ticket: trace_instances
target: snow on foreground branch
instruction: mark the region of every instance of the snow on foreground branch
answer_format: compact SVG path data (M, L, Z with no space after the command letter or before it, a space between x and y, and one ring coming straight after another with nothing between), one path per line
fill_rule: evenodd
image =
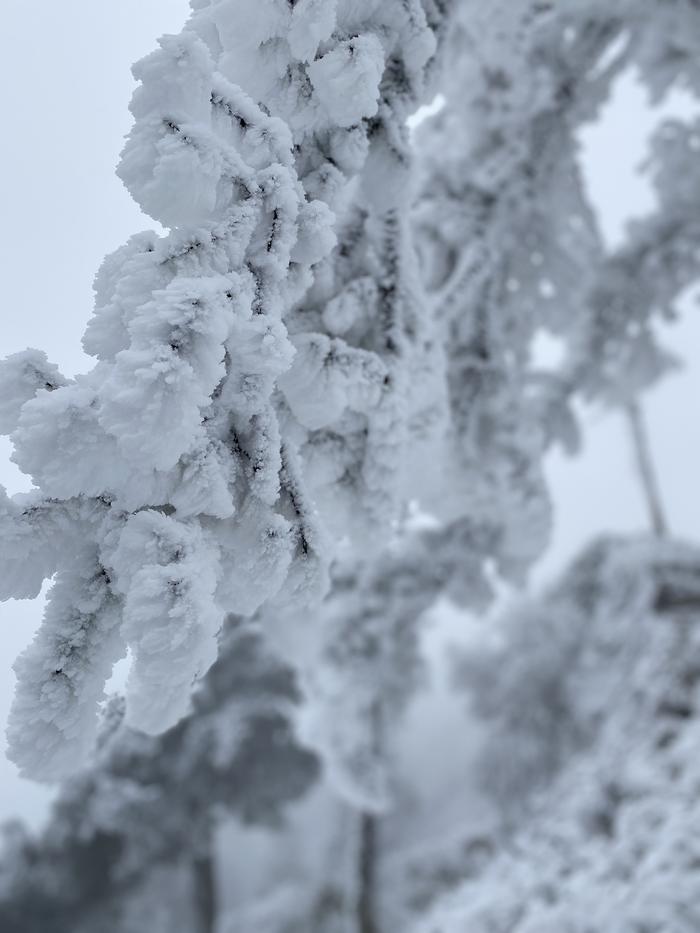
M35 598L44 580L55 575L42 628L17 665L19 684L9 726L10 754L26 774L50 780L78 766L94 744L99 700L113 663L129 648L133 658L127 693L126 722L152 734L169 727L187 711L191 686L216 660L217 636L226 612L249 615L273 601L285 610L319 601L334 552L331 542L368 526L390 528L410 479L408 452L439 423L437 392L412 396L416 373L429 372L438 349L420 312L407 216L411 164L405 120L421 101L426 75L432 69L441 6L431 6L431 26L418 0L381 4L367 0L343 10L333 0L196 2L188 26L137 65L132 128L117 171L138 203L170 232L140 234L106 259L96 279L96 305L83 345L98 361L90 373L66 380L37 350L14 355L0 366L2 431L11 433L16 464L34 481L35 492L0 501L2 597Z
M694 868L675 829L657 846L659 803L690 756L697 671L674 666L695 643L697 553L677 545L607 545L593 550L547 601L521 607L499 626L503 650L476 652L462 670L488 732L481 769L504 826L487 839L474 839L473 814L431 780L425 802L430 824L415 819L417 776L399 757L404 714L422 682L426 660L420 640L426 613L442 596L476 609L488 601L492 576L521 579L546 542L550 515L541 461L552 441L576 445L575 396L627 401L665 369L652 325L698 275L696 130L689 124L666 129L655 149L658 210L638 225L617 255L605 258L578 165L577 133L599 110L619 72L635 61L650 87L697 86L698 7L684 0L653 8L642 2L496 0L352 2L198 1L188 27L137 66L136 122L118 171L140 204L171 231L140 235L104 263L85 343L98 363L88 376L65 380L38 350L15 355L0 368L0 427L13 434L17 460L35 480L36 492L0 502L4 596L32 597L56 573L43 629L18 666L20 686L11 725L13 753L26 772L49 778L73 770L92 750L105 677L129 644L133 658L124 726L104 736L91 768L67 783L46 834L36 842L11 835L0 869L0 910L23 928L34 907L44 926L130 931L183 926L181 877L209 862L209 901L203 928L278 933L409 930L415 920L432 930L579 930L592 902L608 930L633 881L665 877L668 862ZM234 826L241 865L221 884L219 912L213 906L214 829L233 814L257 821L303 794L312 782L333 800L329 846L303 803L291 817L291 856L284 866L281 827L270 833L271 856L250 851ZM419 209L410 216L413 165L405 121L441 71L446 109L416 140L425 157ZM653 779L610 784L608 770L652 736ZM555 334L566 350L560 365L540 369L532 344L543 328ZM437 522L417 530L402 515L414 495ZM594 871L623 870L613 910ZM642 873L633 864L650 797L648 855ZM432 770L469 742L449 729ZM467 843L443 838L456 817L469 823ZM233 614L252 617L229 639L216 633ZM305 695L297 708L287 664L294 664ZM582 813L570 813L569 790L582 784ZM695 772L675 813L682 827ZM255 632L282 682L257 655ZM467 764L457 780L477 797ZM292 725L324 761L299 748ZM106 871L82 870L98 852ZM634 921L662 893L633 906ZM261 882L246 889L249 866Z

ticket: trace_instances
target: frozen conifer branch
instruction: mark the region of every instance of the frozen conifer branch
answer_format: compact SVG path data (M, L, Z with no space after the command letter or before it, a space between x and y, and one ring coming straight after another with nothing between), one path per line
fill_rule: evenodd
M700 229L694 199L700 179L697 164L697 148L700 143L700 127L697 120L687 122L671 121L663 123L652 140L652 152L648 165L658 202L657 210L630 226L627 242L601 265L588 297L589 312L583 328L574 341L572 380L589 397L599 397L609 402L623 404L648 387L675 365L675 360L660 346L655 326L658 321L673 320L677 298L697 280L700 273Z
M127 642L135 654L126 713L130 723L157 732L176 721L186 709L191 685L216 658L216 636L245 566L239 560L221 590L223 555L246 553L253 575L265 578L271 590L259 592L258 602L280 587L297 551L298 517L285 518L279 509L280 431L271 399L276 379L294 355L281 318L295 285L288 273L305 214L313 212L317 225L306 234L306 259L293 263L299 274L332 243L329 212L306 200L292 165L291 141L287 130L216 73L204 45L190 32L178 37L163 40L161 48L138 67L142 84L133 101L137 122L122 159L121 172L146 208L174 229L164 239L140 235L107 261L97 281L97 310L86 335L86 348L100 360L90 373L49 392L44 389L22 406L13 436L16 463L31 476L41 492L33 508L45 514L43 520L90 536L77 554L56 534L36 577L68 573L73 585L52 591L43 628L19 665L20 687L10 726L12 754L25 769L43 778L75 765L90 742L103 683ZM26 508L8 503L3 537L23 535ZM243 114L251 141L230 114L221 121L219 99ZM66 698L49 712L41 705L58 691ZM51 718L52 740L38 738L46 716ZM99 599L90 592L95 574L106 592ZM100 645L101 664L93 663L90 645ZM86 529L82 517L92 510L100 514ZM31 596L20 586L7 595ZM31 562L30 551L12 556ZM28 549L38 543L24 533ZM107 638L115 627L121 638Z
M8 387L2 425L12 433L16 461L39 489L30 507L85 541L76 555L59 534L31 535L28 512L20 499L3 506L3 540L23 542L6 556L21 578L7 586L7 596L35 596L42 579L59 572L41 632L19 664L20 686L11 721L11 754L24 770L47 779L78 763L94 739L97 708L111 665L129 646L133 656L126 710L128 724L155 734L171 725L187 711L191 686L216 659L216 638L226 612L251 614L273 599L287 610L321 598L333 553L328 533L353 536L351 517L384 524L398 514L409 440L417 444L437 417L434 399L409 395L411 367L428 365L429 323L421 320L408 220L411 163L405 119L420 103L437 42L420 3L362 4L345 13L332 2L271 3L263 14L257 2L196 3L189 25L135 67L134 123L118 172L140 206L170 231L163 237L141 233L105 261L96 281L96 309L85 335L85 349L99 361L91 372L68 383L37 353L6 360L0 378ZM47 714L44 699L61 694L61 705ZM431 7L433 27L442 15ZM337 235L344 241L330 256Z
M218 636L229 614L245 617L302 676L301 732L325 765L317 786L344 814L351 858L329 857L313 878L278 888L277 862L262 867L265 897L233 907L230 928L237 933L404 932L431 907L430 933L469 928L486 933L576 929L576 921L529 870L534 853L587 919L591 905L607 931L631 890L619 884L611 907L594 876L596 862L614 874L613 840L624 839L624 869L647 890L650 877L631 863L639 837L623 822L658 818L658 786L678 780L675 743L692 745L696 671L683 663L698 602L696 553L667 543L601 544L544 600L532 600L498 624L501 648L473 654L461 670L490 732L482 763L505 825L484 839L466 834L405 856L378 823L407 815L394 744L424 671L419 639L425 614L444 596L472 609L488 602L492 576L520 581L547 541L550 514L541 462L553 441L575 448L577 397L627 406L670 365L654 329L698 273L697 127L675 123L659 135L652 166L660 202L614 255L605 256L578 167L577 132L598 113L617 75L634 64L657 95L678 84L698 92L698 7L688 0L664 3L572 1L372 0L195 0L188 26L138 65L135 120L118 172L140 205L168 230L136 236L102 264L84 346L98 361L89 375L65 380L38 350L14 355L0 367L0 429L13 433L17 461L38 487L30 496L0 499L1 596L35 597L46 579L55 577L44 627L18 665L20 682L10 730L14 757L28 773L47 778L72 770L95 746L104 679L129 646L133 659L124 720L63 799L64 811L38 846L19 844L0 869L6 905L38 908L93 933L94 906L123 895L108 933L131 933L158 898L158 869L181 846L211 893L213 807L256 818L300 796L316 776L315 762L290 735L295 698L240 637ZM636 807L636 778L625 784L625 800L602 768L635 731L639 709L653 741L654 781ZM88 887L86 911L67 889L107 836L117 890ZM405 118L440 90L445 110L410 142ZM697 901L675 828L665 859ZM532 347L543 330L560 340L562 360L543 366ZM568 801L582 774L594 801L581 794L589 851ZM317 847L316 824L302 818L293 858ZM435 523L429 531L412 528L406 517L415 498ZM66 856L59 909L47 860ZM544 792L564 830L536 811ZM680 828L693 800L685 791L673 817ZM561 860L561 840L589 863ZM492 858L507 836L515 851ZM528 928L522 907L538 910Z
M450 514L457 508L502 524L499 560L521 574L546 545L549 528L549 503L541 470L544 453L554 440L575 449L579 433L569 405L569 375L564 362L558 369L541 369L533 354L533 344L540 331L549 331L566 343L589 315L585 296L602 256L595 222L580 175L576 134L583 121L592 118L626 59L623 52L598 73L594 70L622 30L619 17L578 7L565 11L526 0L486 8L470 1L460 6L452 41L444 110L421 129L422 185L417 220L424 269L446 346L451 432L446 457L453 470L444 507Z
M451 414L448 462L459 465L449 489L458 490L458 504L473 516L500 512L521 568L540 553L547 539L548 503L540 465L552 441L575 450L579 434L571 403L578 397L626 406L675 364L656 336L656 322L673 316L673 304L698 275L699 236L693 191L697 191L693 124L670 123L658 132L650 165L659 208L632 226L626 243L615 253L606 257L578 165L578 130L596 116L623 68L640 65L643 79L657 91L658 59L667 60L679 47L676 82L695 86L689 42L678 37L678 24L660 13L657 30L634 2L616 7L578 2L562 8L524 1L498 11L468 3L461 5L453 36L454 48L444 110L422 129L423 176L417 220L423 265L446 341ZM532 350L541 331L555 335L562 348L561 360L543 367ZM690 28L697 20L696 11L682 3Z
M503 650L475 651L462 673L491 729L482 768L488 790L521 810L506 833L507 845L496 835L485 843L470 865L462 847L463 886L443 898L416 931L495 933L514 931L635 929L652 919L660 927L691 933L697 922L696 847L692 830L697 820L695 755L687 754L697 740L697 664L699 585L697 549L645 539L627 541L607 539L590 546L545 598L502 620L509 633ZM419 885L430 886L429 865ZM442 877L449 877L450 865L445 863ZM456 862L451 865L453 876L461 871ZM684 592L679 602L667 595Z
M479 611L489 604L493 594L484 566L486 558L494 552L501 529L495 526L476 525L464 518L443 528L414 531L399 539L379 560L344 567L335 577L333 591L321 609L322 638L317 647L318 654L298 663L307 675L306 693L310 701L306 713L302 713L302 734L325 762L328 778L338 795L357 810L380 815L391 809L398 776L394 772L393 738L405 708L423 680L424 666L420 644L422 620L439 598L450 598L461 607Z

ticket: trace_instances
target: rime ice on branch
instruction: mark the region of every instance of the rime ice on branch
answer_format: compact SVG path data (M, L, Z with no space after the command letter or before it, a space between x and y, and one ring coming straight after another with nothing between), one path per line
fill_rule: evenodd
M28 499L5 500L0 512L4 595L32 598L45 578L57 574L42 628L18 664L19 689L10 724L11 754L25 772L48 779L78 765L94 741L98 706L112 664L129 646L133 659L127 694L127 723L153 733L172 725L187 709L190 688L215 659L217 633L227 612L250 614L274 599L284 610L318 600L326 588L326 568L334 557L327 529L344 536L352 532L352 515L362 529L398 515L408 448L439 422L432 397L423 413L409 392L411 367L427 367L430 327L419 319L408 222L410 163L405 117L419 105L435 42L420 3L360 3L343 13L333 1L224 2L195 4L190 24L135 67L134 123L118 173L143 209L170 230L165 236L141 233L105 261L96 279L96 306L83 343L98 362L88 374L65 380L35 350L10 358L0 367L2 429L12 434L15 461L38 488ZM343 245L331 255L338 234Z

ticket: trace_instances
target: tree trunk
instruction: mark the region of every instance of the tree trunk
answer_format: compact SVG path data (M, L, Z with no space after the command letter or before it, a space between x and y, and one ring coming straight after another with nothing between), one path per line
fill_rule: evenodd
M637 467L653 533L660 538L667 536L668 532L668 527L663 508L659 486L651 454L648 436L641 406L637 400L632 400L626 406L626 412L630 428Z
M200 852L192 861L193 905L196 925L195 933L214 933L217 919L217 904L215 870L214 859L211 836L204 851Z
M379 928L376 917L376 902L378 855L378 818L372 814L365 813L360 816L360 835L358 851L358 872L357 933L379 933Z

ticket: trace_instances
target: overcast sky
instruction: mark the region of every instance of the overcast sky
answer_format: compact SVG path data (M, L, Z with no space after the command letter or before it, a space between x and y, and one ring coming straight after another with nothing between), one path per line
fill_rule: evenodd
M0 336L0 357L30 346L42 348L68 375L86 367L79 340L92 306L91 283L102 257L148 223L113 173L130 118L127 108L133 85L128 66L153 48L157 34L179 30L188 10L186 0L121 0L114 4L82 0L37 4L5 0L3 14L6 42L0 62L0 85L3 89L4 144L0 153L0 182L4 221L0 229L3 289ZM537 573L538 580L549 576L593 534L602 530L634 531L645 527L645 517L622 421L616 416L593 412L586 415L586 451L576 462L552 455L549 465L557 518L553 544ZM649 423L671 526L685 537L695 537L700 527L700 500L696 490L700 467L700 429L696 412L700 388L700 313L686 300L683 319L669 334L669 346L688 362L687 369L655 390L648 403ZM639 87L625 79L602 125L585 135L585 166L609 241L619 241L626 217L645 213L653 204L647 185L634 175L652 119ZM12 690L11 662L31 638L41 612L38 602L0 604L4 649L0 658L0 724L4 728ZM0 820L18 815L36 826L46 813L47 791L18 777L13 766L0 753ZM13 492L25 487L9 460L9 445L0 438L0 481ZM681 99L671 109L682 112L685 105Z

